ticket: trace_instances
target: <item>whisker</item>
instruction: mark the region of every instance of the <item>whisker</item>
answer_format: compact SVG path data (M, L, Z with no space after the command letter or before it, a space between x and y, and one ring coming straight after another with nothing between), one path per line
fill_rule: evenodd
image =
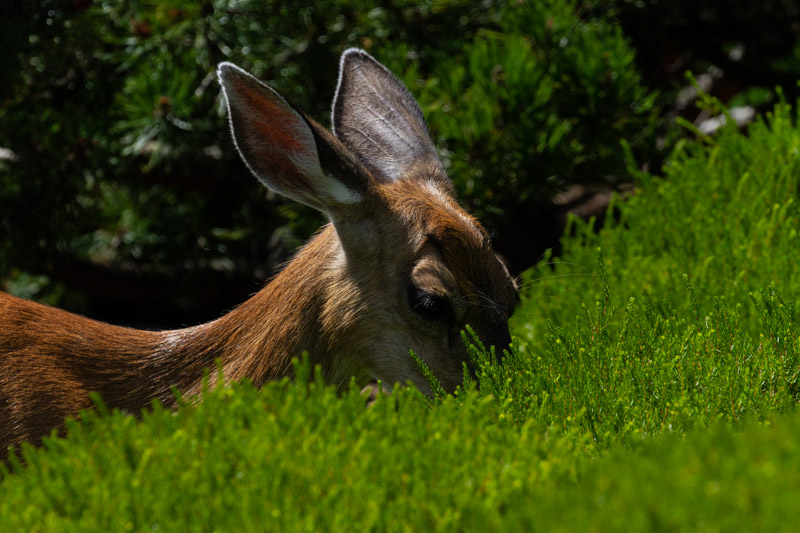
M492 310L496 310L498 306L494 301L485 295L478 291L475 291L476 292L472 293L480 299L488 303L477 302L475 305L485 309ZM471 303L469 299L465 297L453 297L454 301L462 302L470 304Z
M553 252L553 248L546 248L548 249L544 250L536 260L536 264L537 263L543 259L548 253L552 253Z
M558 265L566 265L576 267L585 271L590 269L585 266L578 263L564 261L549 261L545 263L538 263L537 265L553 266Z
M575 273L573 274L562 274L550 276L545 276L537 278L527 280L518 287L520 291L524 289L528 288L534 285L535 283L547 280L551 280L563 278L580 277L596 277L597 274L593 273Z

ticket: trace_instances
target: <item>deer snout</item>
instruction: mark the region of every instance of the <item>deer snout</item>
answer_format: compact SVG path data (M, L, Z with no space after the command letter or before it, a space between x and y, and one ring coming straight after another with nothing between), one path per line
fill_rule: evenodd
M475 333L487 351L494 351L497 363L502 363L506 351L510 350L512 341L509 329L506 321L489 327L485 327L481 329L475 328ZM471 358L466 355L466 346L464 346L465 354L465 362L470 376L477 382L477 369L475 364Z
M491 346L494 346L498 362L502 362L504 356L506 351L510 351L512 342L510 332L507 323L501 326L495 340Z

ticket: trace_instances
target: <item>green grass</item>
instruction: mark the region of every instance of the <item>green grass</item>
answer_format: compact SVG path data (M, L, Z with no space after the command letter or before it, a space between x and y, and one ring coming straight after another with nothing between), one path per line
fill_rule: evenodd
M643 443L634 451L615 446L602 456L594 455L581 434L545 428L533 422L518 425L499 419L493 400L469 393L461 404L451 398L432 410L412 392L401 392L367 410L356 393L340 400L331 390L313 384L308 390L285 383L270 385L260 392L247 385L212 392L197 408L182 408L177 416L159 409L139 422L119 414L101 418L90 416L83 426L74 426L69 440L50 441L49 449L28 453L28 467L4 480L0 509L3 531L246 530L509 530L661 530L676 529L721 530L788 529L800 513L796 503L800 494L800 421L792 417L770 427L750 424L735 432L721 426L687 436L674 435Z
M730 127L717 139L703 139L676 152L662 179L640 174L641 191L622 206L620 220L596 236L586 227L578 227L564 258L529 272L525 303L515 319L514 331L521 344L510 386L499 386L494 394L503 395L507 389L517 417L533 412L547 424L561 424L583 412L580 425L590 431L601 449L609 443L669 431L682 431L720 421L736 422L745 415L762 419L778 413L795 412L800 390L800 342L796 308L800 297L800 277L796 263L800 250L800 210L797 201L800 184L800 135L789 107L782 103L767 120L750 126L747 137Z
M412 390L399 390L367 410L356 392L339 397L316 381L272 384L257 392L247 384L210 391L199 405L168 412L158 408L139 420L119 413L88 415L82 425L71 423L69 439L50 439L43 449L25 449L26 467L13 466L0 485L0 531L195 530L647 530L793 530L800 515L800 417L797 412L800 341L796 307L800 299L799 240L800 135L794 113L782 103L767 121L753 125L746 135L729 128L718 137L685 144L672 158L663 179L635 172L641 191L619 207L620 217L597 235L577 223L562 258L527 274L522 304L512 323L517 347L500 368L478 347L481 388L431 403Z

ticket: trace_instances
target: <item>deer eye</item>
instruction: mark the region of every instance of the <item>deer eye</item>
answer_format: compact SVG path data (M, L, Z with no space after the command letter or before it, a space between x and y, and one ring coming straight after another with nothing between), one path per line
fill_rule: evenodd
M452 309L447 300L441 296L416 287L412 287L409 292L409 302L412 310L424 319L431 321L447 323L451 321L453 314Z

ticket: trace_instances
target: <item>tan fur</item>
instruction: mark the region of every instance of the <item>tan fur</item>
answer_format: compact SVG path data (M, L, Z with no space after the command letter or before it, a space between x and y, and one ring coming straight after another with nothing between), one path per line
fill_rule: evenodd
M247 105L230 116L236 140L245 160L265 184L326 211L333 219L260 292L234 310L212 322L181 330L154 332L111 326L0 292L0 446L37 440L91 404L88 393L98 391L107 405L137 413L154 398L173 405L172 386L195 398L201 392L203 372L220 360L225 380L251 379L257 386L292 374L291 359L307 351L313 364L320 365L327 382L346 389L353 376L360 387L381 380L387 388L410 381L427 393L429 388L408 352L414 350L450 392L460 383L467 354L459 333L469 323L486 342L503 349L510 341L506 322L514 307L515 285L498 259L483 228L454 201L452 188L426 139L408 139L418 156L403 155L411 162L398 167L397 159L382 167L379 157L367 161L377 174L365 168L367 156L345 144L305 116L292 112L282 98L234 66L222 66L225 90L236 92ZM415 310L408 293L412 288L439 296L453 309L448 321L432 320ZM365 78L392 76L362 51L348 51L342 64ZM393 109L395 120L420 120L421 114L408 93L393 96L412 111ZM296 154L319 154L311 166L322 169L322 175L294 165L290 157ZM261 124L276 114L292 123L286 131ZM339 109L368 107L370 102L354 102L343 89ZM360 123L350 129L369 138L369 123ZM405 129L424 132L424 124L414 123ZM405 91L399 83L390 82L390 90ZM258 149L263 136L271 149ZM288 138L284 131L301 132ZM403 173L390 177L399 167Z

